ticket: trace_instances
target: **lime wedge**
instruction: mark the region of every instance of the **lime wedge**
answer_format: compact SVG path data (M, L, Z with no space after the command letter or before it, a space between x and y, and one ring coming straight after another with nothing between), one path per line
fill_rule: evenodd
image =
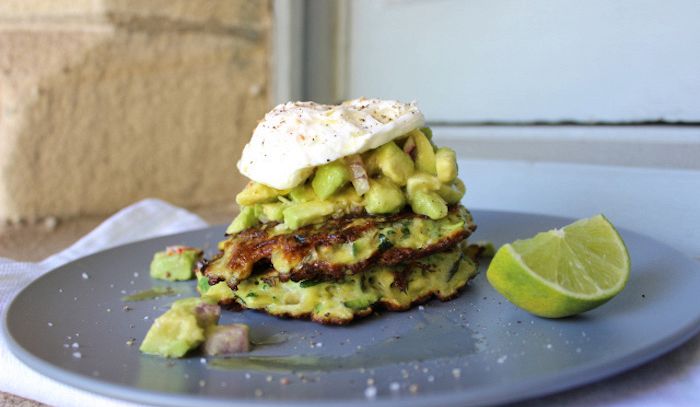
M535 315L552 318L566 317L584 312L603 304L622 291L628 279L630 271L630 261L627 249L621 237L612 224L602 214L580 220L562 228L540 233L529 239L516 241L499 248L487 271L487 278L493 287L515 305Z

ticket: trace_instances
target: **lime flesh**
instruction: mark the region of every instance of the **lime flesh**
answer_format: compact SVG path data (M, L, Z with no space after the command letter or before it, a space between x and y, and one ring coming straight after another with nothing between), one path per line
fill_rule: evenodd
M487 271L487 278L493 287L518 307L538 316L557 318L579 314L603 304L622 291L629 277L630 267L629 255L623 240L610 222L602 214L580 220L562 228L540 233L529 239L516 241L499 248Z

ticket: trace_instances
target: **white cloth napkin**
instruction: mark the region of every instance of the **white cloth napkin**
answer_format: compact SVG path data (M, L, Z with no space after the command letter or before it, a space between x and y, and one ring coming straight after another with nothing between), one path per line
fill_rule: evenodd
M46 272L70 261L104 249L132 241L206 227L207 223L197 216L187 211L156 199L145 199L118 212L70 247L38 263L17 262L12 260L0 258L0 315L15 294L32 281ZM48 378L32 370L19 361L9 350L3 336L0 334L0 391L17 395L55 406L132 406L132 404L111 399L76 389Z
M523 403L522 406L596 406L617 407L640 406L700 406L700 337L696 337L670 354L634 370L596 384L548 397ZM159 200L149 199L133 205L119 212L67 249L38 263L23 263L0 258L0 312L17 292L43 273L69 261L104 249L131 241L205 227L206 223L196 215ZM88 405L111 406L134 406L129 403L107 398L73 388L38 374L21 363L9 351L5 342L0 335L0 390L55 406L83 406Z

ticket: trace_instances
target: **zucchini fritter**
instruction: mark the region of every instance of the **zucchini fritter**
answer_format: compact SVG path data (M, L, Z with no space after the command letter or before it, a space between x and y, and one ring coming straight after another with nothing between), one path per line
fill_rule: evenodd
M201 269L212 285L224 280L232 289L244 281L257 269L266 270L274 267L281 281L299 281L311 279L335 280L361 272L375 265L388 266L409 262L452 247L467 238L476 228L468 211L462 205L454 205L444 218L436 220L407 211L392 215L353 215L331 220L291 231L287 230L279 231L275 222L244 230L222 242L222 252Z
M260 310L279 317L306 318L325 324L346 324L356 318L368 315L376 309L383 308L394 311L406 310L415 304L427 301L433 296L445 301L455 296L477 272L476 264L464 254L461 245L448 250L406 263L392 266L375 266L362 273L346 276L336 281L305 280L301 282L281 281L276 271L272 270L244 279L233 291L222 282L210 287L203 277L203 295L223 303L229 303L233 300L244 308Z

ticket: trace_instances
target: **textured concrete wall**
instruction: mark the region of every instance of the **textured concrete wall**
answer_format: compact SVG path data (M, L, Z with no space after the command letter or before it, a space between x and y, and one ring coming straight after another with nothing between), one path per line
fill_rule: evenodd
M190 207L231 200L243 181L234 166L243 145L268 107L271 7L268 1L192 0L5 0L0 3L0 219L29 219L109 213L143 197L152 196Z

